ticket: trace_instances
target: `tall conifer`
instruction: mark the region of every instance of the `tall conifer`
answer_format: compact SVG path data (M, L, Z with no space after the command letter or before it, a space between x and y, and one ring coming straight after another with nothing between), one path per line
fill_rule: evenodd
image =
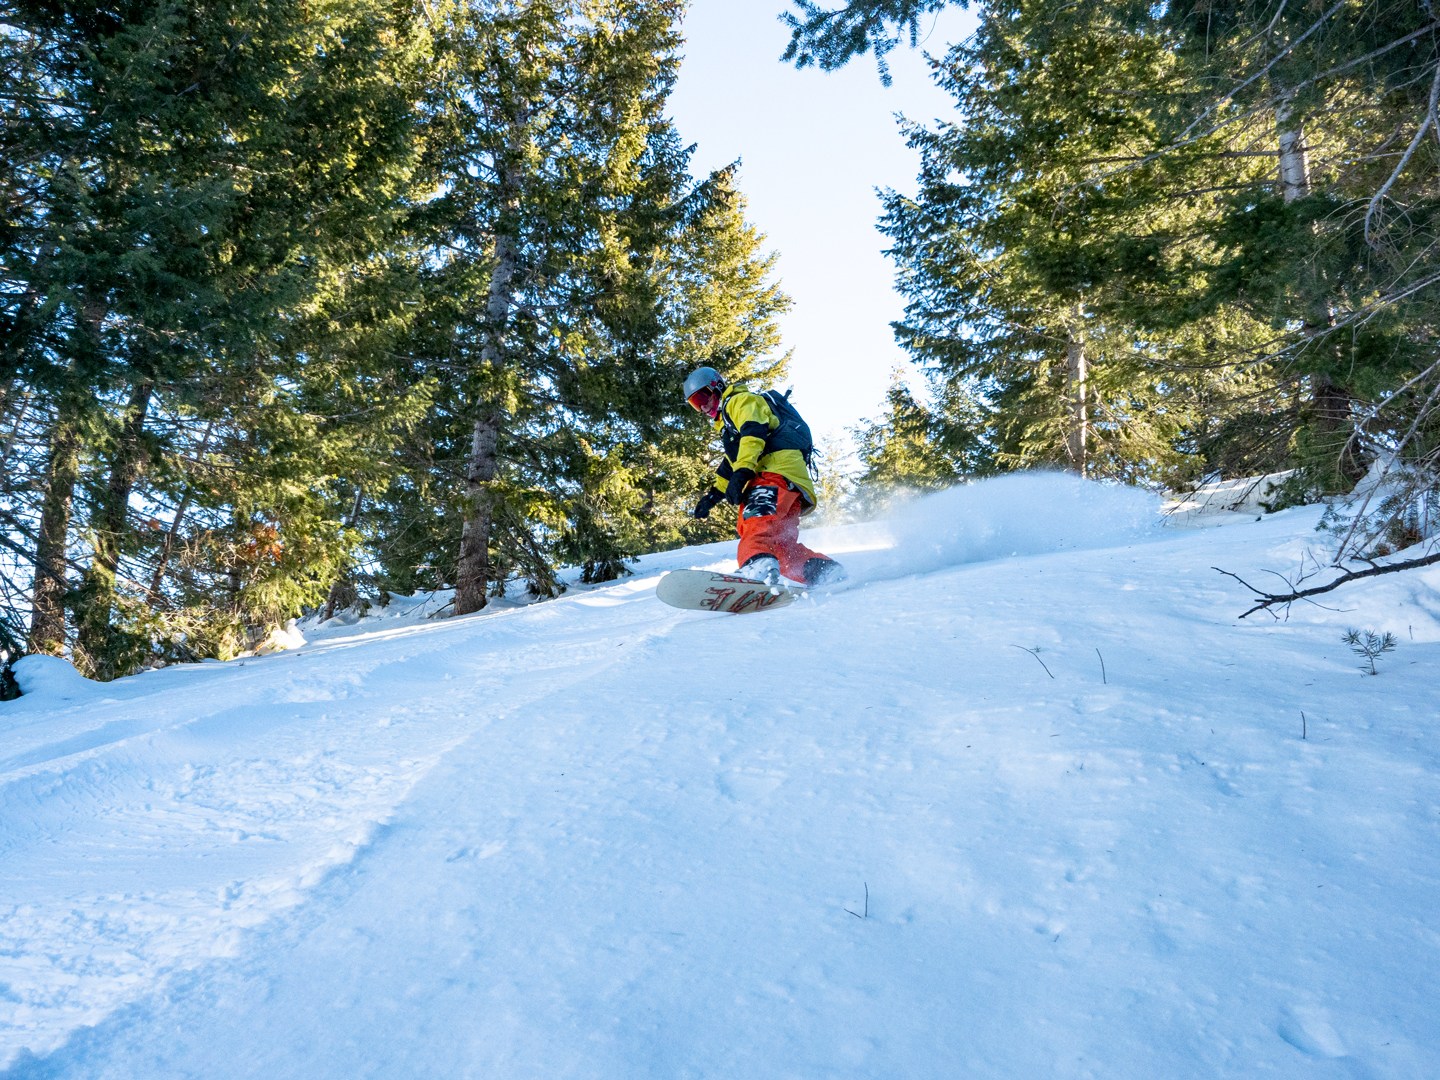
M882 228L892 238L908 312L896 331L914 355L949 381L969 384L991 410L987 424L999 463L1010 467L1054 464L1085 474L1170 482L1184 475L1184 435L1199 422L1193 386L1206 376L1178 361L1187 350L1181 336L1148 315L1156 297L1194 297L1194 264L1206 251L1195 232L1214 196L1174 190L1172 177L1180 164L1224 151L1212 144L1196 145L1182 155L1158 156L1169 135L1166 112L1159 105L1183 89L1171 41L1157 24L1135 30L1112 8L1081 8L1044 0L988 5L974 40L956 47L937 67L938 82L955 96L960 120L930 130L911 125L907 134L923 160L917 197L889 193Z
M35 567L30 649L72 652L86 672L105 677L127 669L168 635L166 611L195 599L211 581L210 605L238 626L275 619L278 608L249 609L233 565L203 566L218 526L193 529L202 510L239 536L267 526L285 533L274 550L305 551L303 520L255 508L266 478L237 467L226 495L204 482L244 455L282 457L253 421L261 412L277 424L320 363L317 339L298 339L336 268L370 258L404 167L408 99L398 80L406 30L381 3L299 3L294 0L234 0L190 5L156 0L108 10L24 2L15 5L16 35L42 63L46 105L23 113L25 144L36 147L24 176L35 204L32 228L7 250L6 278L16 281L5 325L29 403L45 417L47 449L36 447L38 492L16 515ZM170 588L182 552L194 573L191 591ZM193 610L177 625L194 645L203 641Z
M665 432L682 405L674 389L684 372L673 346L678 325L694 316L693 299L711 275L692 260L719 236L707 223L707 206L721 199L720 180L693 190L686 152L663 112L678 62L680 4L666 0L547 0L539 3L456 3L436 8L440 50L446 61L427 104L428 158L438 196L421 212L430 245L426 312L415 338L419 369L446 374L421 454L435 474L392 489L397 509L453 488L446 515L429 523L460 528L458 556L439 551L434 528L407 522L396 551L435 567L436 577L456 583L456 613L474 611L515 576L540 595L554 591L554 561L579 562L593 581L612 576L655 535L656 500L669 489ZM736 365L744 365L765 342L736 342ZM735 302L753 307L767 301L746 297Z

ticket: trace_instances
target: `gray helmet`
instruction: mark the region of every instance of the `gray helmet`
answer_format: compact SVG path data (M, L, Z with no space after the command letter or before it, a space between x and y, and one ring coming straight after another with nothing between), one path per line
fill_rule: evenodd
M727 384L722 376L712 367L702 366L691 373L684 382L684 396L687 400L698 391L707 387L721 393Z

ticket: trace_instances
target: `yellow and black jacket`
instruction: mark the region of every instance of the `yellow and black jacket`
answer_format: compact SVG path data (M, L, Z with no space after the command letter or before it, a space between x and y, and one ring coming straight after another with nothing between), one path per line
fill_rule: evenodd
M769 443L782 421L764 397L739 385L731 385L724 392L714 427L720 433L725 460L719 466L713 487L722 492L726 490L729 478L735 470L746 468L756 473L776 473L786 478L803 496L806 514L816 505L816 495L804 455L800 449L769 449Z

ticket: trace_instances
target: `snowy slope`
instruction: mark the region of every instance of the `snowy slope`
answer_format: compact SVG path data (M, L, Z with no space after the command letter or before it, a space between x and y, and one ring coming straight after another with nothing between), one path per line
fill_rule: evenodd
M23 1078L1322 1077L1440 1077L1440 1026L1433 1017L1440 949L1439 572L1373 580L1277 620L1237 617L1249 601L1214 565L1256 580L1297 567L1319 514L1304 509L1203 530L1165 527L1145 496L1050 476L1023 475L912 503L887 522L808 535L852 569L851 581L782 610L740 617L672 611L652 597L658 573L681 565L729 565L730 544L648 558L627 581L537 605L440 622L400 614L312 633L301 650L241 662L174 668L97 687L43 657L21 661L23 698L0 709L0 1077ZM1400 644L1369 678L1339 637L1348 626L1395 632Z

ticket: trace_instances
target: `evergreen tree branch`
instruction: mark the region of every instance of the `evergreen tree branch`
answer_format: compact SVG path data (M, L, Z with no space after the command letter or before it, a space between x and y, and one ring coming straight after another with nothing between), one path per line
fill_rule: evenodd
M1300 43L1298 39L1263 69L1226 93L1198 116L1174 139L1144 155L1118 157L1112 160L1120 163L1117 168L1101 175L1100 179L1155 163L1175 151L1189 148L1237 124L1253 118L1269 109L1268 103L1258 103L1207 127L1195 130L1203 121L1232 101L1237 94L1262 76ZM1292 94L1301 93L1375 60L1440 29L1440 19L1370 52L1299 81L1289 88ZM1334 12L1333 8L1306 32L1311 33ZM1432 120L1431 128L1440 141L1440 125ZM1273 156L1273 151L1257 151L1254 156L1263 157ZM1234 154L1210 155L1219 157L1240 156Z
M1282 61L1294 53L1296 49L1312 36L1346 5L1347 0L1338 0L1318 18L1301 34L1282 48L1259 70L1233 88L1210 107L1201 113L1183 133L1182 138L1190 135L1196 126L1247 88L1267 75Z
M1437 105L1440 101L1440 64L1437 64L1427 104L1426 112L1411 141L1385 182L1369 201L1364 220L1364 238L1372 248L1378 248L1378 241L1372 233L1372 224L1380 205L1406 168L1435 120Z

